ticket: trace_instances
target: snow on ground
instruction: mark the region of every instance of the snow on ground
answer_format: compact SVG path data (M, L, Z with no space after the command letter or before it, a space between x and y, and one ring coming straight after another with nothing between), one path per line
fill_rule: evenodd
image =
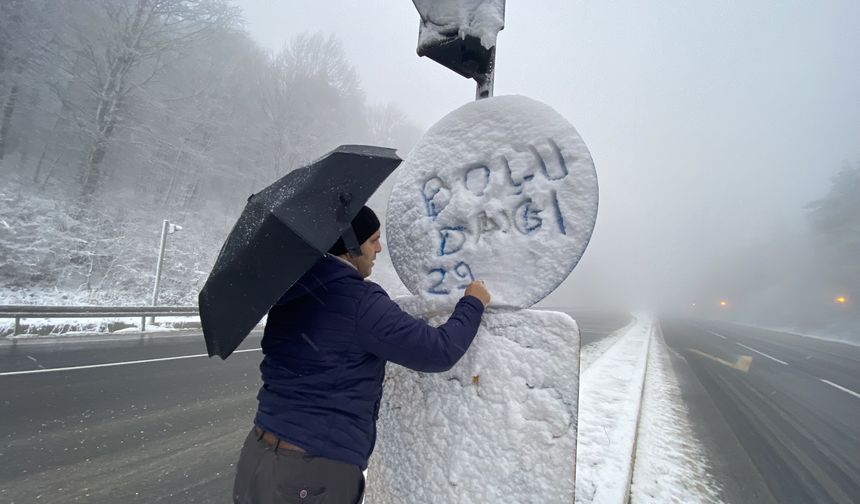
M639 427L630 503L719 503L719 488L708 473L707 457L693 433L687 413L662 335L658 327L651 344Z
M76 336L82 334L105 333L140 333L140 316L134 317L84 318L27 318L21 319L21 334L14 336L15 339L28 338L43 336ZM146 332L163 332L184 330L190 328L199 328L199 317L164 316L166 317L156 317L156 324L151 324L148 316L146 323ZM14 319L0 319L0 334L11 338L14 328Z
M603 354L619 340L637 321L635 318L631 323L624 327L615 331L607 336L582 347L580 357L580 370L583 372L590 367L592 363L598 359Z
M582 354L576 494L576 503L623 503L628 501L632 503L693 503L698 502L719 503L718 488L709 474L706 454L693 434L679 388L656 319L646 315L637 315L630 325L584 348Z
M843 336L835 335L813 334L792 328L784 327L777 327L762 325L734 322L738 325L778 332L789 334L796 336L818 340L833 343L839 343L852 346L860 346L860 341L847 339Z
M649 345L652 338L653 322L650 318L638 314L634 324L604 353L598 357L582 373L580 379L579 429L577 457L576 503L603 503L620 504L625 502L632 469L631 465Z

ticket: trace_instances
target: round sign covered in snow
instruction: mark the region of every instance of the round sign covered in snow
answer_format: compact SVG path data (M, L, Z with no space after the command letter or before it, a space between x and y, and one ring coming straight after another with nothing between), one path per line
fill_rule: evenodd
M592 235L598 208L598 183L591 155L573 126L549 106L523 96L500 96L470 103L450 113L428 130L400 167L388 206L386 233L391 259L402 281L412 293L432 301L455 303L472 279L484 279L492 297L492 305L527 308L553 291L571 272L580 259Z

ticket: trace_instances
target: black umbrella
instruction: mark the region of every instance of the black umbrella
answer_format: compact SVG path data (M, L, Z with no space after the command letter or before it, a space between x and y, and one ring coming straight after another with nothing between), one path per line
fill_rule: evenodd
M208 353L226 359L238 346L278 299L343 235L345 244L355 256L359 254L357 241L350 225L351 221L383 181L402 162L393 149L356 145L343 145L308 166L292 171L265 189L249 198L245 208L225 242L207 281L199 295L199 310Z

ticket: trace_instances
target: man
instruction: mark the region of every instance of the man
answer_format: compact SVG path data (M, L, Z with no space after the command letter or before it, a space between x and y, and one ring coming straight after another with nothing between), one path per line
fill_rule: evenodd
M351 223L361 248L361 256L352 257L340 239L270 310L262 344L264 359L261 365L263 385L258 395L259 404L254 426L242 447L234 488L234 503L321 502L343 504L359 503L364 489L363 471L376 441L376 428L386 361L390 361L424 373L449 370L464 354L474 338L490 296L480 280L469 285L448 321L436 329L402 311L377 284L365 280L371 273L376 255L381 251L379 222L373 211L365 205Z

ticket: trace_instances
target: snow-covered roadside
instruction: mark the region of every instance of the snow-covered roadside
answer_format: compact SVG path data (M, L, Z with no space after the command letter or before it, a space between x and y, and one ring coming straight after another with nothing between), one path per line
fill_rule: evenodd
M795 336L817 340L832 343L838 343L853 346L860 347L860 341L855 341L842 338L838 336L831 336L819 334L813 334L806 332L800 332L796 329L784 327L778 327L763 325L745 323L733 322L734 324L747 327L785 333Z
M630 325L582 349L577 460L576 503L603 503L620 504L628 502L662 503L666 502L685 503L701 502L720 503L718 487L709 474L706 455L692 431L657 319L639 313Z
M630 502L635 503L695 503L699 502L720 503L718 486L709 475L706 455L693 433L680 391L659 326L655 326L649 356L638 431Z
M587 345L582 346L580 353L580 373L582 373L591 366L593 362L597 360L602 355L618 341L637 321L633 320L626 326L613 332L607 336L602 338Z
M134 317L87 318L31 318L21 319L22 333L13 337L14 319L0 319L0 335L4 335L8 338L21 339L43 337L59 337L101 334L107 335L121 333L140 333L140 316ZM164 316L156 318L156 324L151 324L147 317L146 332L160 332L179 331L191 329L199 330L200 324L199 317Z
M582 371L580 379L579 425L577 460L576 503L604 503L619 504L626 502L632 470L637 421L640 407L649 347L653 331L653 321L648 316L636 315L636 322L620 335L615 343Z

